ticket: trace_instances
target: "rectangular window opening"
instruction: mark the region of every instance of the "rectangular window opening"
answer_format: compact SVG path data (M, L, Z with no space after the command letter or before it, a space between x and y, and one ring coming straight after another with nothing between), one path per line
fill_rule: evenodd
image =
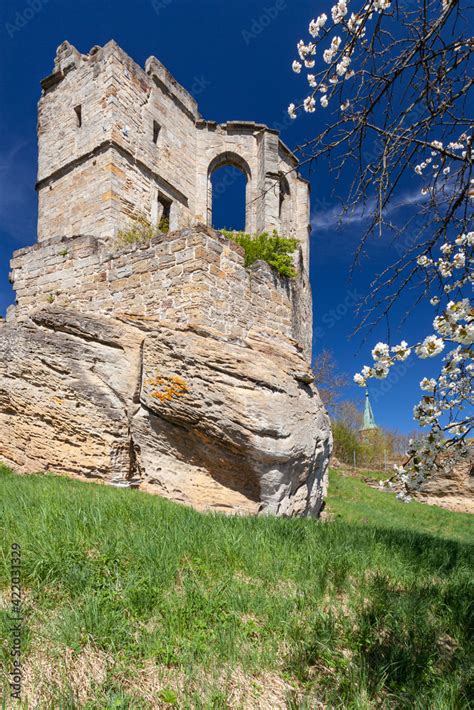
M76 126L81 128L82 124L82 107L83 106L79 105L73 108L76 116Z
M161 126L155 121L153 121L153 142L156 146L157 145L159 136L161 130Z

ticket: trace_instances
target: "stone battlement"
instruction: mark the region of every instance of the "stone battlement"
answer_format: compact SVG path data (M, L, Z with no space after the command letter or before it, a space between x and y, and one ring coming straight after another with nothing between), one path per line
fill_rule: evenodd
M301 311L300 295L302 275L294 282L280 276L264 262L256 262L250 269L245 268L242 248L213 229L199 225L189 229L157 236L150 243L119 248L92 236L54 238L15 252L11 264L12 269L10 277L17 294L16 317L52 304L58 307L73 307L75 311L98 312L103 314L148 317L177 324L211 327L230 340L241 343L254 330L275 339L283 336L296 340L309 358L311 350L311 335L304 318L294 316Z

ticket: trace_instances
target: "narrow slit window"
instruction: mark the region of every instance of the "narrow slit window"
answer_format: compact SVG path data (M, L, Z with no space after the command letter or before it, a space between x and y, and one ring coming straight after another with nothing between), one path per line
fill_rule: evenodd
M161 128L161 126L155 121L153 121L153 142L156 146L157 145Z
M82 107L83 106L79 105L75 107L74 106L74 110L76 118L76 126L80 128L82 125Z
M158 200L158 227L159 231L164 232L168 232L170 228L171 213L171 209L172 201L167 198L163 195L159 195Z

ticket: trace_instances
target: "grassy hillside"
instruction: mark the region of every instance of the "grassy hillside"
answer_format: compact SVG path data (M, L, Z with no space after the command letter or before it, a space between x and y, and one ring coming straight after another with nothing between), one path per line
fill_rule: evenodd
M416 504L400 505L388 494L366 488L360 481L332 476L329 506L335 518L330 522L206 515L139 492L100 487L51 476L18 477L2 469L0 511L2 550L0 573L2 640L0 661L6 674L11 643L8 628L11 543L21 543L25 625L23 644L23 707L48 708L230 708L468 708L473 695L469 605L473 597L471 517ZM3 676L5 707L9 707L7 679Z

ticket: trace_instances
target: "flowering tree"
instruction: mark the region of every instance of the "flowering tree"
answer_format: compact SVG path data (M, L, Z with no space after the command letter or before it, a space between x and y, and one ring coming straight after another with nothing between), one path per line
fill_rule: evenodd
M410 445L406 464L397 471L404 488L399 497L409 501L409 490L420 485L439 465L452 466L452 459L465 453L465 442L472 428L474 315L467 292L472 288L474 236L470 223L474 193L472 117L467 114L473 81L470 73L474 41L468 35L468 9L462 0L366 0L338 0L327 16L324 12L310 22L308 40L300 40L292 70L307 77L308 95L300 105L289 104L289 115L294 119L301 111L312 113L321 109L328 112L323 131L299 148L304 160L314 161L327 156L338 176L347 171L351 178L342 214L362 206L369 221L354 258L356 263L369 236L389 233L394 239L399 256L374 278L368 298L359 305L360 327L374 325L388 315L401 293L410 285L436 309L432 331L414 343L378 343L372 351L373 361L353 378L362 387L370 377L385 378L396 363L414 355L422 358L441 357L439 376L421 380L422 398L414 409L414 417L429 433ZM392 221L393 208L407 203L415 206L402 228ZM405 191L415 177L419 182L415 193Z

